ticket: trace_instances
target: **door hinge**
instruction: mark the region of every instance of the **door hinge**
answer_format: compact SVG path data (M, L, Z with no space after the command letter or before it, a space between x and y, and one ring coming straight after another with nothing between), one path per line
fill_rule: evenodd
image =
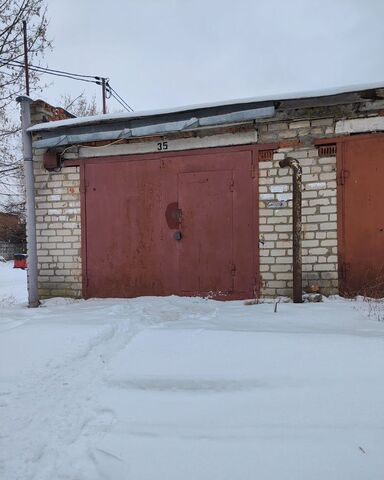
M234 190L234 180L232 179L229 185L229 189L232 193Z
M230 263L230 272L232 276L235 276L236 274L236 266L233 262L231 265Z
M337 185L339 185L340 186L345 184L346 180L349 176L349 171L344 169L342 169L337 177Z
M345 262L341 262L339 266L339 279L344 280L345 280L348 272L349 272L350 268L350 264Z

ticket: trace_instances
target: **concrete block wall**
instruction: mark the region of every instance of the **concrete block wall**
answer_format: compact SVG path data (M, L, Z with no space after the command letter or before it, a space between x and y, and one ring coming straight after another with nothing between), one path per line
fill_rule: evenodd
M43 151L34 151L34 169L36 193L36 208L39 290L40 298L47 298L56 296L75 297L82 297L81 234L80 201L80 176L79 167L65 167L59 172L48 172L43 165Z
M291 122L271 123L260 127L260 143L277 142L282 146L274 155L272 161L260 161L259 166L259 192L260 236L260 271L262 278L261 295L270 296L283 295L292 296L292 172L288 169L281 169L278 162L286 156L292 156L300 162L303 172L302 216L303 224L302 244L303 266L303 287L319 285L324 294L336 294L338 289L337 236L336 157L319 158L317 149L313 145L312 138L334 133L334 119L320 119Z

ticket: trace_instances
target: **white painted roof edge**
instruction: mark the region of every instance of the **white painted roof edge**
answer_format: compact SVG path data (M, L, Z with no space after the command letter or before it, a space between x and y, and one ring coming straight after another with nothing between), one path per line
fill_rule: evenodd
M29 128L28 131L33 132L51 130L62 127L80 126L100 123L108 121L142 118L144 117L175 113L193 110L231 105L243 104L259 102L278 101L327 96L345 93L350 93L379 88L384 88L384 81L381 82L359 85L344 86L326 89L312 91L298 92L292 92L285 94L278 94L222 101L220 102L212 102L178 107L144 111L138 112L127 112L111 114L101 114L94 116L84 117L48 122L37 124Z

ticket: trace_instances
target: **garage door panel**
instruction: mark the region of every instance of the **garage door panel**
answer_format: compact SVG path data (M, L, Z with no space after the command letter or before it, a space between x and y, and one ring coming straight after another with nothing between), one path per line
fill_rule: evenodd
M371 137L360 139L354 139L345 142L342 168L346 171L346 179L342 188L342 226L343 231L342 240L342 253L341 258L346 266L345 273L341 286L344 293L350 295L368 292L374 294L372 288L376 285L378 289L377 295L384 296L384 212L382 207L384 203L384 190L382 186L384 175L384 137L373 135Z
M157 171L149 163L127 164L100 164L87 165L87 259L88 287L91 296L129 296L139 294L148 294L155 289L160 292L162 288L161 259L160 250L161 227L158 220L161 211L162 197Z
M257 194L258 178L250 178L249 171L251 164L251 159L247 159L246 168L234 171L234 182L233 201L235 214L233 228L234 233L233 238L233 249L234 261L236 268L236 274L234 277L234 290L238 292L243 292L244 296L250 296L254 294L253 289L256 287L259 255L258 236L258 207Z
M258 211L257 207L258 185L257 171L253 166L253 150L245 149L234 152L229 151L217 153L208 152L186 162L173 158L168 158L163 161L166 169L188 173L196 171L216 171L224 168L232 170L234 183L233 190L233 207L235 214L233 218L233 259L228 263L235 274L232 278L234 294L232 298L253 296L258 277Z
M180 174L178 178L179 190L179 203L182 213L182 219L181 228L182 236L179 247L179 278L181 291L190 294L214 292L228 293L233 291L231 268L233 257L232 241L233 233L233 171L217 171L186 173Z

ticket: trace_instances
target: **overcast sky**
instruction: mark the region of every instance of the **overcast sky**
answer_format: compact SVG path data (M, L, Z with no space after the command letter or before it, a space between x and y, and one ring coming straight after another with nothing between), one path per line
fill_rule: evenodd
M112 0L48 0L49 36L53 41L53 51L46 55L43 65L75 72L109 77L114 88L136 111L264 95L314 90L350 85L384 82L384 0ZM89 97L96 93L99 102L100 90L92 85L45 76L45 81L53 82L40 96L55 104L62 93L78 94L84 90ZM122 108L112 99L108 109L113 112Z

